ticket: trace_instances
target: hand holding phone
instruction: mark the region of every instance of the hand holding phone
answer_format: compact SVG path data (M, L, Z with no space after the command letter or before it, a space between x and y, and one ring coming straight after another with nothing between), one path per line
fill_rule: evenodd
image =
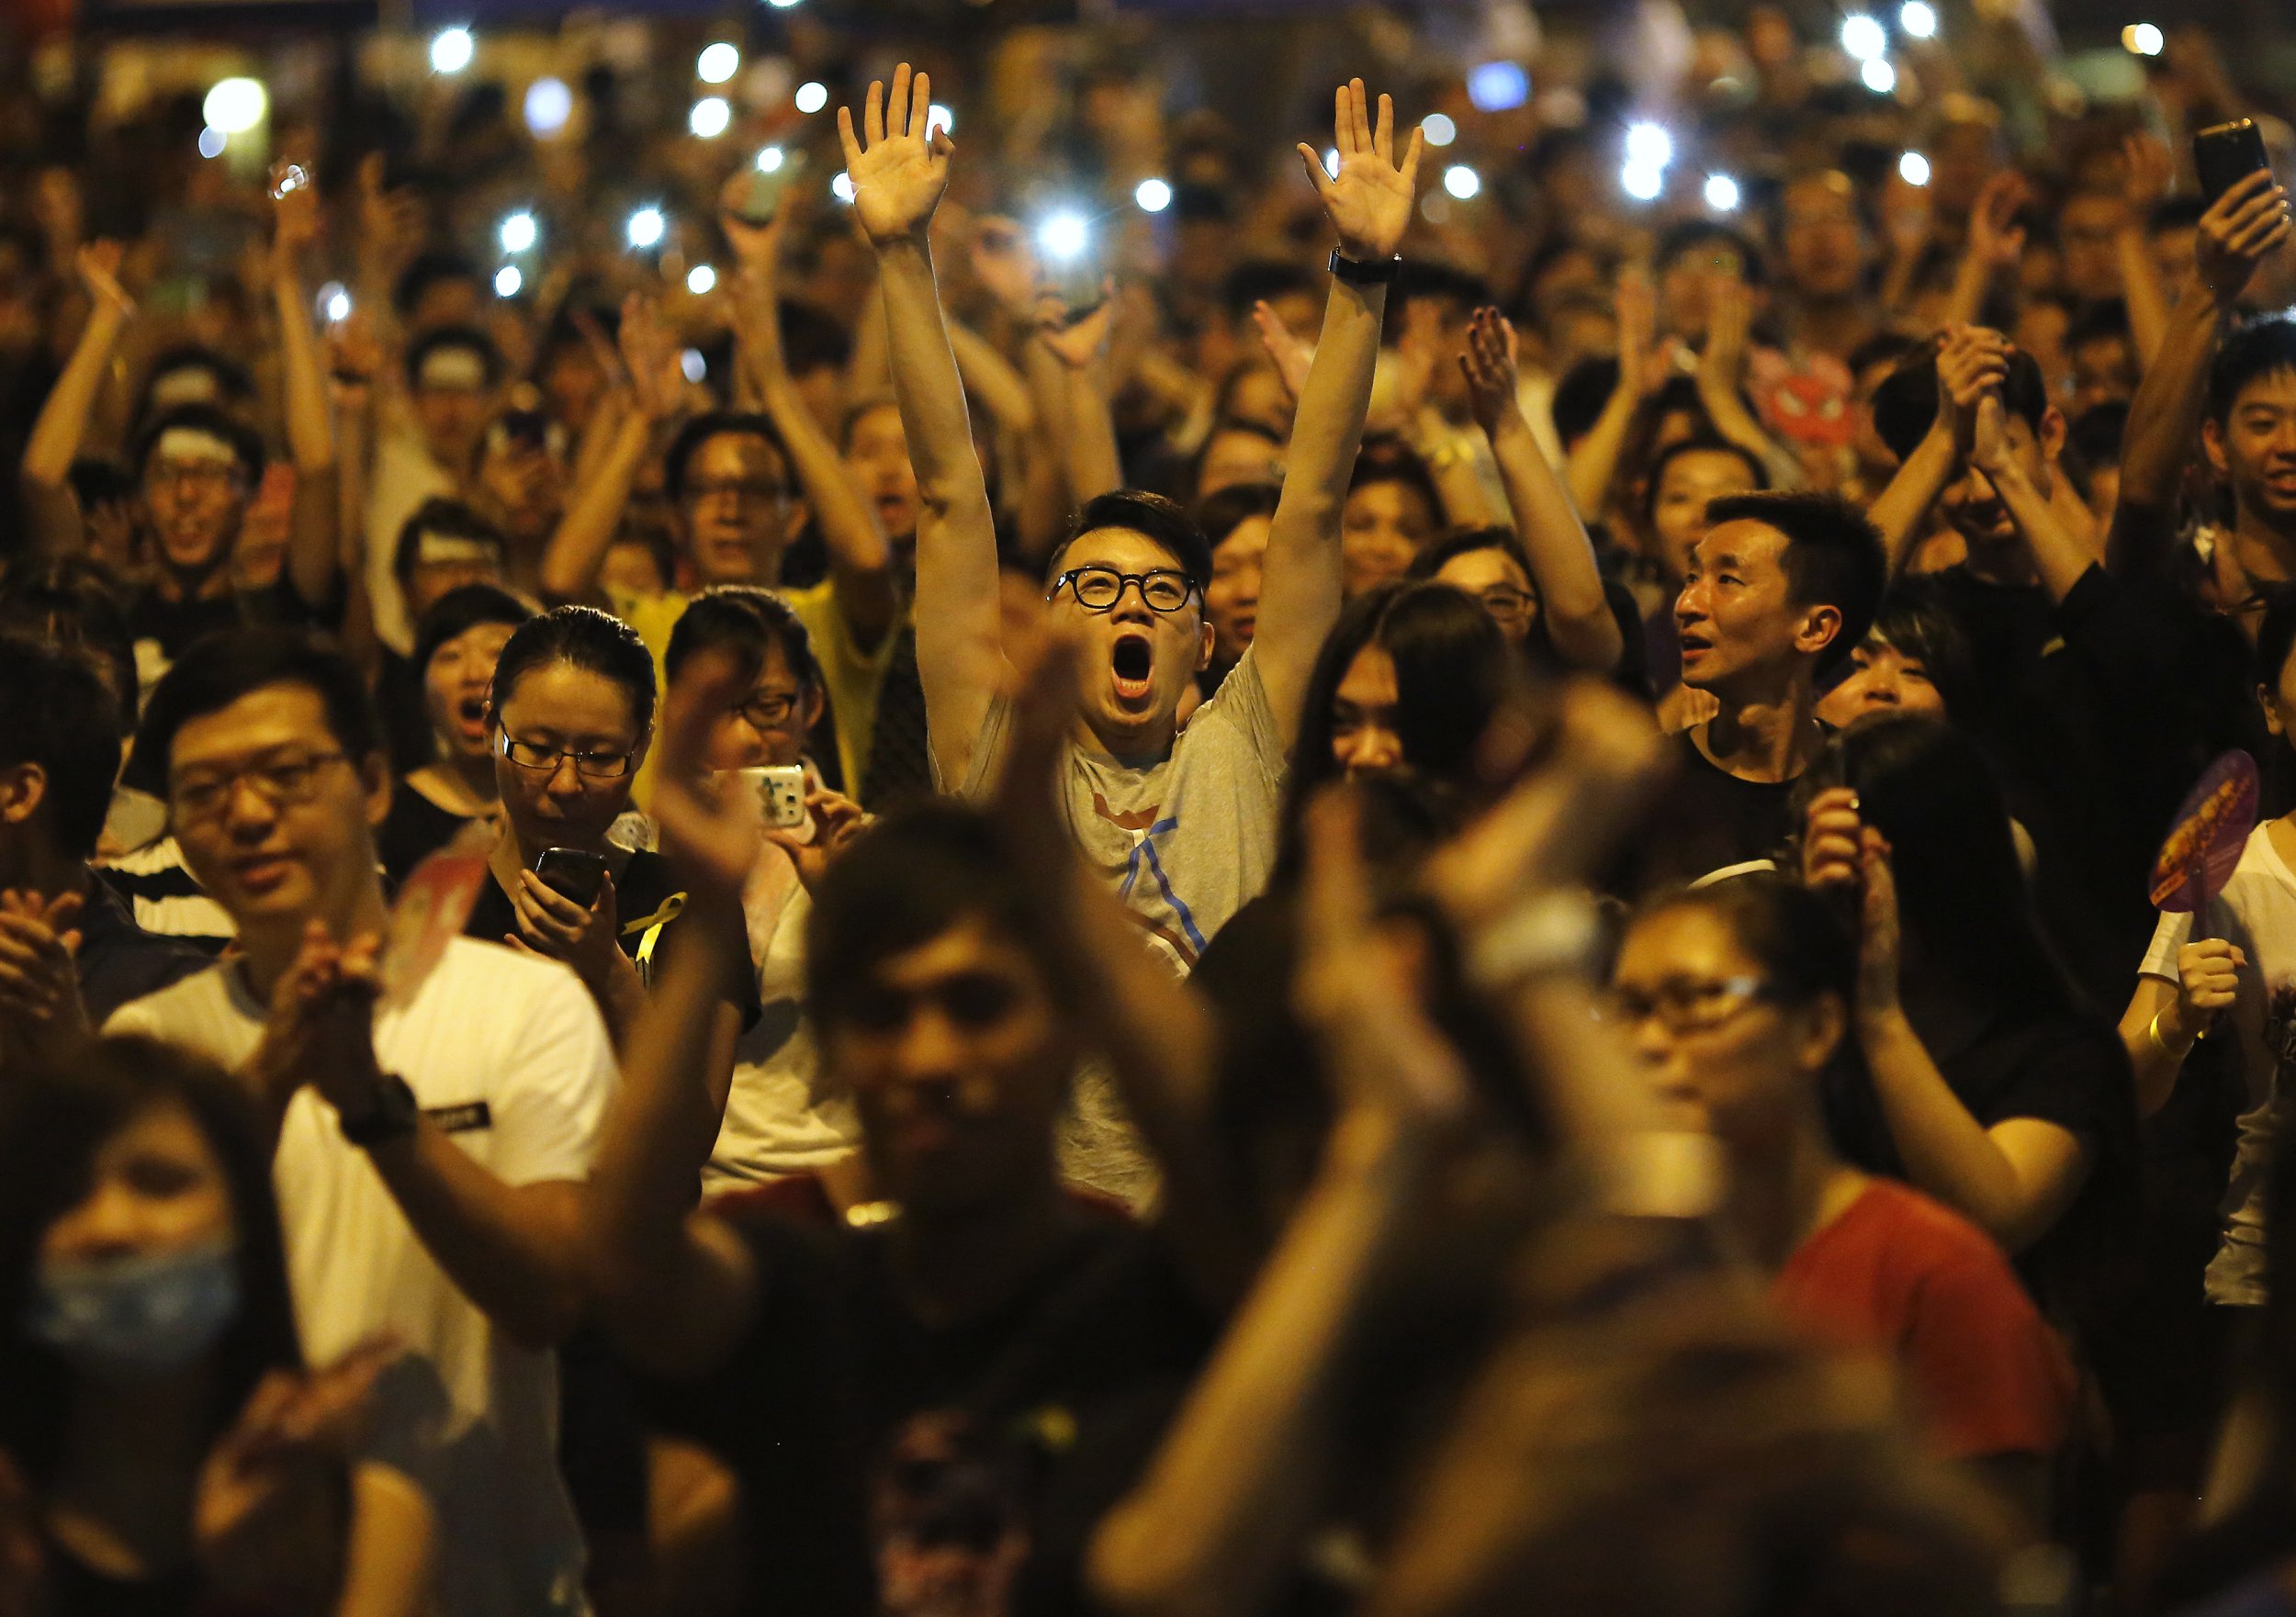
M760 767L737 771L748 788L757 794L766 826L793 831L806 825L805 769L801 765Z
M587 910L595 905L610 872L608 862L603 855L566 848L546 848L536 859L535 870L537 877L555 893Z
M2212 206L2249 174L2269 168L2268 158L2259 128L2253 119L2243 118L2205 128L2193 136L2193 152L2196 171L2205 200Z

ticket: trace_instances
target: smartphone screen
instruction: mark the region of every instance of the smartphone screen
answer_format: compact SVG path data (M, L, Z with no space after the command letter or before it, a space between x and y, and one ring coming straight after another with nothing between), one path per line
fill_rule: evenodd
M2195 134L2193 147L2196 172L2205 198L2212 205L2245 176L2268 166L2268 159L2259 129L2253 120L2245 118L2207 128Z

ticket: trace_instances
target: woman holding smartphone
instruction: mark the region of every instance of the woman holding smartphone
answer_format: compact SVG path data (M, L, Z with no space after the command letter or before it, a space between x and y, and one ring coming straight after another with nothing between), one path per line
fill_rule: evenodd
M565 960L591 991L618 1047L634 1019L663 949L674 934L684 900L669 861L657 853L619 846L607 834L630 806L631 791L650 740L657 697L653 659L633 629L609 614L588 607L565 605L523 624L506 643L495 668L487 719L502 814L489 861L490 875L464 931ZM734 1039L758 1013L753 991L721 1004L713 1035L713 1072L730 1073Z

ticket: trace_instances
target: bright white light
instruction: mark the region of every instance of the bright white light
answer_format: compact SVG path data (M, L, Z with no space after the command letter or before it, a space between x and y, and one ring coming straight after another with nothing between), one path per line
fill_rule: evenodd
M523 275L516 265L504 265L498 272L494 279L494 287L498 297L507 298L516 296L523 286Z
M1169 207L1173 199L1173 189L1164 179L1151 177L1141 182L1134 191L1134 201L1142 210L1152 213L1160 213Z
M1840 28L1840 39L1842 50L1855 60L1867 61L1882 56L1887 49L1887 35L1881 23L1868 14L1857 13L1844 17Z
M538 233L536 223L531 212L521 210L506 216L501 223L499 234L501 246L505 253L515 253L526 252L535 245Z
M1900 155L1897 170L1900 176L1908 185L1920 186L1928 185L1930 177L1930 164L1925 155L1919 152L1908 151Z
M680 363L681 374L689 383L699 384L704 380L707 375L707 366L704 357L698 349L688 347L681 351Z
M1861 72L1861 79L1867 88L1876 94L1887 94L1894 90L1896 81L1896 75L1891 64L1885 59L1877 57L1863 62Z
M819 112L827 105L828 92L825 84L817 81L809 81L798 86L793 98L795 107L798 112L808 115Z
M1326 149L1322 161L1323 166L1328 175L1335 179L1338 174L1340 167L1340 157L1335 148Z
M1455 121L1446 114L1435 113L1424 119L1421 126L1425 144L1436 148L1447 147L1455 141L1458 132Z
M854 200L855 188L849 174L841 172L830 181L830 189L838 201L849 204Z
M1072 210L1062 210L1050 215L1040 223L1036 234L1038 249L1049 259L1058 262L1072 261L1084 253L1090 244L1090 225L1084 216Z
M927 125L927 136L929 140L936 129L944 129L952 135L954 131L954 111L945 104L934 103L929 107Z
M784 152L780 147L768 147L760 152L756 159L756 166L759 171L766 173L779 172L786 160Z
M1906 0L1899 12L1899 27L1909 38L1929 39L1935 36L1938 21L1935 10L1926 0Z
M1630 124L1626 129L1625 150L1628 164L1653 169L1662 169L1671 163L1673 152L1671 133L1664 126L1648 121Z
M448 74L459 73L470 64L475 50L475 43L469 29L462 27L452 27L443 30L433 37L430 48L430 62L434 72Z
M539 137L553 135L565 127L573 111L573 97L569 87L561 80L555 77L542 77L529 85L523 100L523 118L531 132Z
M713 95L702 98L693 105L689 118L690 129L695 137L709 139L723 135L731 122L731 108L726 97Z
M332 323L338 323L347 319L353 311L353 300L346 289L340 283L331 282L321 287L320 299L325 319Z
M1447 167L1443 175L1444 189L1453 197L1462 200L1473 198L1482 187L1480 176L1474 169L1462 163Z
M714 84L724 84L733 78L740 65L740 52L735 44L720 41L704 48L698 57L696 72L702 81Z
M226 148L227 139L222 132L210 125L203 128L197 139L197 149L202 158L210 160L220 156Z
M1621 190L1631 199L1646 202L1657 199L1663 188L1663 169L1656 165L1630 161L1622 167L1620 174Z
M1512 110L1521 107L1529 96L1529 78L1521 66L1511 61L1494 61L1480 64L1468 73L1466 86L1470 102L1479 111L1494 112Z
M264 86L254 78L234 77L221 80L210 89L202 104L206 125L225 136L245 133L262 122L267 112L268 99Z
M2165 47L2165 37L2162 30L2153 23L2136 23L2124 28L2122 34L2122 41L2125 49L2132 53L2143 56L2158 56Z
M801 3L801 0L769 0L769 4L775 8L786 9Z
M1703 195L1708 208L1718 212L1735 211L1739 208L1740 200L1740 188L1735 178L1726 174L1709 174L1705 183Z
M633 249L647 249L658 245L664 236L666 226L664 216L657 207L647 206L632 212L625 228L626 241Z
M715 286L717 277L713 266L703 263L692 267L688 274L686 283L689 292L696 296L707 294Z

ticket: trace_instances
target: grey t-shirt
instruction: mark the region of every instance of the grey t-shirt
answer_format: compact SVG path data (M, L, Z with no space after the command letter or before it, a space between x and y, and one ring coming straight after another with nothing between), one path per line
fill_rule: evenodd
M1120 899L1182 971L1191 969L1209 941L1242 905L1265 889L1274 862L1287 759L1275 715L1250 649L1210 699L1195 711L1165 759L1148 768L1131 767L1069 743L1062 754L1059 796L1073 839L1089 864L1109 881ZM995 790L1009 737L1010 706L1002 697L991 703L960 795L978 802Z

